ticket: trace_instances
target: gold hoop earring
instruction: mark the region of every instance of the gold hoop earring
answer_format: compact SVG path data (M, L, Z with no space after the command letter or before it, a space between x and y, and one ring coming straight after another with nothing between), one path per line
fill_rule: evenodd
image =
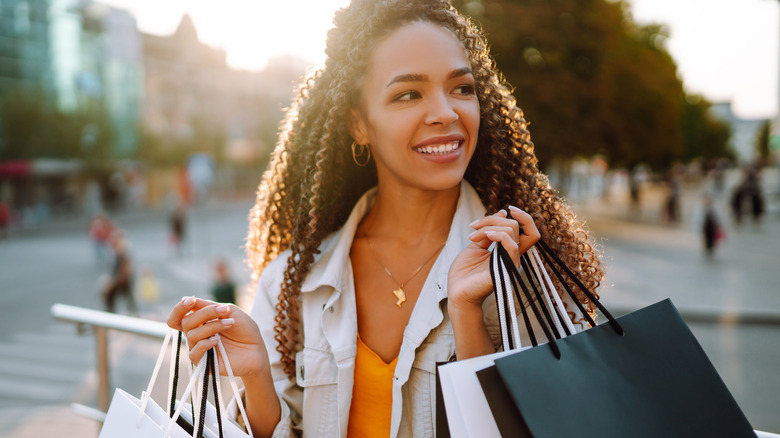
M352 151L352 156L355 163L360 167L364 167L370 162L371 156L370 145L361 145L353 141L351 145ZM366 157L364 161L358 160L365 155Z

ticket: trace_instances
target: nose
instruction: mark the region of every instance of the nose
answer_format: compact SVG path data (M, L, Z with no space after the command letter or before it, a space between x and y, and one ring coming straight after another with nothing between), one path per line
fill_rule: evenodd
M448 125L453 123L458 120L459 116L448 96L444 93L437 93L429 98L428 109L425 120L425 123L429 125Z

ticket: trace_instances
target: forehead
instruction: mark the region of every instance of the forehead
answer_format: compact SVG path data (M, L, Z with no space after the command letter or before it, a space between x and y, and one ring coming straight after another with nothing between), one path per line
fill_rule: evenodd
M377 44L371 55L367 77L367 81L379 85L401 74L422 74L434 76L438 73L445 75L454 70L469 66L466 50L452 32L434 23L420 21L407 24L395 30Z

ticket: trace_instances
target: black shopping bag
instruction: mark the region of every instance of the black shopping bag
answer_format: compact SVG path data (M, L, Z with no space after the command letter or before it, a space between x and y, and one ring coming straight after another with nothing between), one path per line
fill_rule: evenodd
M548 345L522 351L496 360L494 366L476 373L503 437L529 432L533 437L654 437L756 437L751 426L699 344L669 299L616 319L596 301L610 322L567 337L555 336ZM541 241L540 249L549 265L552 258L571 278L573 275ZM499 252L506 268L516 270L502 247ZM595 296L584 290L594 300Z

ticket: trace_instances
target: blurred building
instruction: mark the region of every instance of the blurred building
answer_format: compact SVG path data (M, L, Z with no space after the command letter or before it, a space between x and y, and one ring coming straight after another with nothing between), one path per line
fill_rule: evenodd
M714 116L728 124L732 131L730 141L737 158L741 163L751 163L755 161L757 157L757 144L761 129L769 119L745 119L737 117L732 111L731 102L721 102L712 105L711 110Z
M144 127L151 132L167 139L189 139L193 137L196 129L208 128L219 129L225 126L228 116L228 105L226 89L230 83L230 71L226 63L226 52L200 43L192 20L188 15L184 15L176 31L171 36L162 36L143 34L143 51L145 71L145 88L143 110Z
M143 34L143 49L145 69L143 115L144 129L170 146L183 143L191 145L192 152L210 153L228 161L239 162L255 162L261 155L269 153L273 144L267 139L275 136L283 108L288 105L293 92L294 82L300 81L306 65L294 58L273 60L263 72L238 71L227 66L225 50L210 47L200 42L194 23L189 15L184 15L175 32L167 36ZM270 131L273 135L263 135Z
M134 18L126 11L95 3L90 0L1 0L0 5L0 99L11 93L25 91L36 93L50 105L66 112L92 110L107 113L116 137L113 153L115 157L128 156L138 144L137 134L140 118L140 104L142 72L140 41Z
M49 26L49 1L45 0L34 1L22 0L1 0L0 5L0 98L22 88L37 89L53 98L54 94L53 73L51 68Z

